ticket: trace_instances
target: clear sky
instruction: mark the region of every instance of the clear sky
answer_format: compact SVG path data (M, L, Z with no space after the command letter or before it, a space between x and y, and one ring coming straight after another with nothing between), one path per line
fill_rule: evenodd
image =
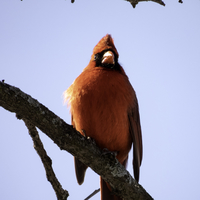
M115 44L120 56L119 61L124 68L136 92L138 97L143 135L143 143L144 155L141 168L140 183L152 196L156 200L195 200L200 199L200 155L200 43L200 0L184 1L182 5L176 1L165 0L165 7L152 2L140 2L134 10L128 2L121 0L78 0L72 5L69 0L0 0L0 80L4 78L6 83L13 85L35 98L70 124L70 116L69 111L63 104L62 94L70 85L88 63L94 47L101 38L108 33L113 36ZM32 141L23 122L16 119L15 115L0 107L0 199L5 200L19 199L24 200L56 199L54 192L46 178L42 163L33 147ZM73 158L68 152L62 151L48 138L39 130L40 135L48 154L52 159L55 172L62 185L70 194L69 200L82 200L99 187L99 176L89 169L86 174L85 181L81 187L77 184L75 176ZM132 164L132 155L130 153L128 171L133 175ZM97 195L91 200L99 200L101 195Z

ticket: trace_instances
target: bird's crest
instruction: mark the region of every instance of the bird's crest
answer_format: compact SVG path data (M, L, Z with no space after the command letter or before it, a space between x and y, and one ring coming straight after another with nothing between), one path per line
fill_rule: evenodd
M98 53L104 51L102 50L110 49L114 51L116 54L118 58L119 55L116 48L115 49L114 41L110 34L108 34L102 38L94 48L93 51L92 60L93 58L93 56Z

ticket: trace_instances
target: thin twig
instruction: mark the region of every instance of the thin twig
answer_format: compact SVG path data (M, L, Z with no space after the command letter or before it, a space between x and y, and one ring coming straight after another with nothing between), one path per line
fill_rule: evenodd
M86 198L83 200L88 200L100 191L100 188L96 190L92 193Z
M129 1L133 7L134 9L138 3L144 1L152 1L164 6L165 6L165 3L161 0L127 0L125 1Z
M29 131L29 133L32 138L34 145L34 147L36 151L40 157L45 169L47 178L48 180L51 184L56 194L58 200L66 200L68 196L69 196L68 191L64 190L56 177L52 167L52 162L51 158L47 155L46 150L45 150L41 141L38 133L35 126L31 124L29 120L23 119L23 120Z

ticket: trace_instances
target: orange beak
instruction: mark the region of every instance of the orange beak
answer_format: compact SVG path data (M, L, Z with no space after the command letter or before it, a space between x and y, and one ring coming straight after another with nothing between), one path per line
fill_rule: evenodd
M111 51L106 51L108 52L105 52L103 56L102 63L109 64L115 64L114 55L115 54Z

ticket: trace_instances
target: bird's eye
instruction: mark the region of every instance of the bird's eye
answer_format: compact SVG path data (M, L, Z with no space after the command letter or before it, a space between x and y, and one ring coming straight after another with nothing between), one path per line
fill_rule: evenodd
M97 55L94 55L94 60L97 60Z

